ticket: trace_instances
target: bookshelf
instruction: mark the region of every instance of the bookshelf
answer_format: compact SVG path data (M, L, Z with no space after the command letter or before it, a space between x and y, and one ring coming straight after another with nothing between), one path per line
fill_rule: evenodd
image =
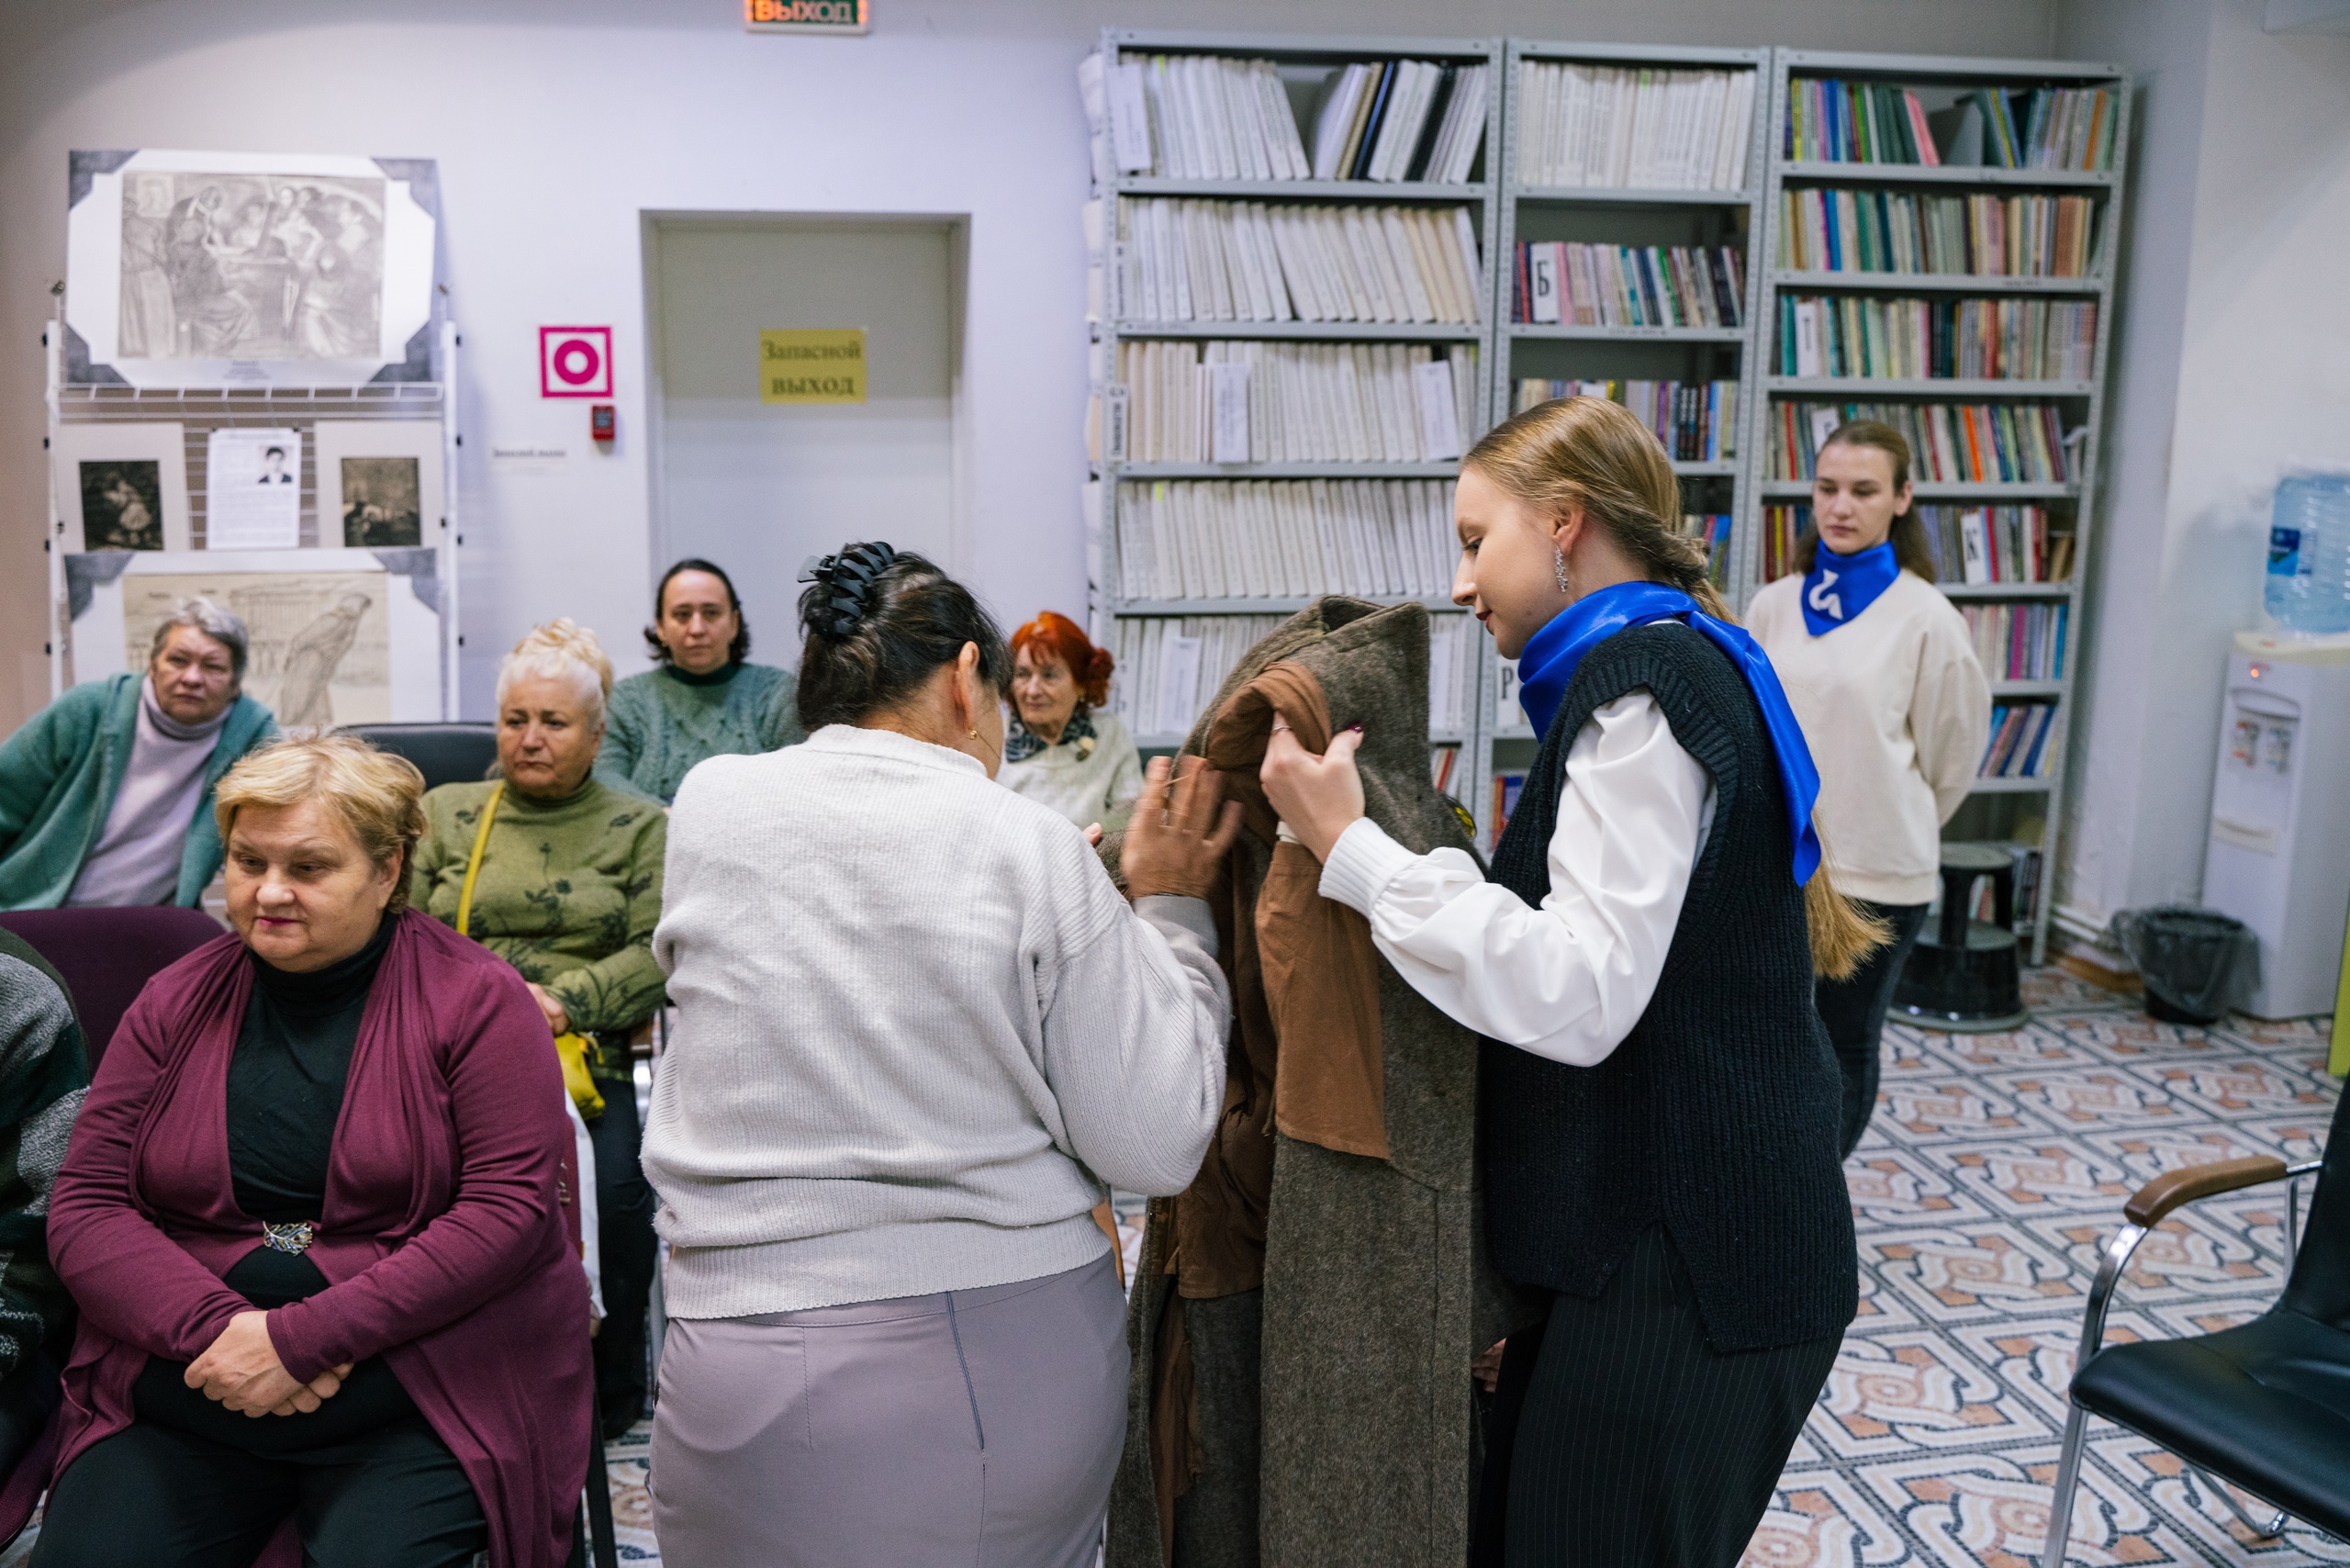
M1086 217L1091 387L1086 498L1091 632L1120 664L1113 700L1144 751L1174 750L1241 652L1325 591L1435 610L1430 746L1454 748L1447 790L1460 796L1479 734L1485 669L1472 620L1450 606L1450 486L1460 453L1492 424L1494 179L1504 94L1500 40L1107 29L1081 76L1091 138L1093 188ZM1352 66L1364 106L1350 121L1333 112L1334 140L1317 135L1327 105L1345 96ZM1349 128L1364 166L1335 179L1326 165ZM1382 144L1384 125L1419 116L1420 135ZM1219 241L1227 264L1221 283L1202 262ZM1482 71L1482 106L1465 86ZM1285 154L1284 109L1297 132Z
M2053 409L2063 473L1937 475L1915 487L1921 508L2040 510L2046 537L2070 536L2069 568L2059 581L1944 581L1944 592L1970 616L2036 617L2043 639L2061 622L2065 662L2053 676L2025 678L1995 657L1986 661L1996 709L2046 706L2053 755L2033 777L1984 777L1945 831L1945 838L2000 843L2037 858L2029 918L2019 918L2034 962L2042 961L2053 900L2086 577L2098 487L2114 270L2127 161L2131 86L2126 73L2111 64L2067 62L1774 51L1759 203L1757 363L1763 366L1741 462L1753 479L1742 492L1733 532L1741 607L1768 578L1809 490L1799 461L1785 450L1807 440L1813 413L1863 404L1893 409L1897 418L1932 422L1935 409L1964 406L1988 410L1975 420L2000 446ZM2022 322L2025 365L2038 377L1838 375L1788 363L1809 329L1789 308L1795 301L1830 299L1840 322L1858 318L1845 300ZM2046 363L2031 366L2031 322L2078 320L2077 306L2095 309L2094 330L2069 340L2085 374L2045 375ZM2040 125L2066 166L2001 166L1995 106L1981 95L2001 94L2019 117L2019 142ZM1915 154L1918 138L1903 93L1914 97L1944 161L1937 165L1900 160ZM2106 120L2087 98L2044 100L2046 119L2034 119L2025 95L2103 90ZM1971 103L1986 162L1963 162L1972 133L1965 127ZM1830 140L1863 157L1818 157ZM2002 242L1996 274L1984 240L1996 233ZM1833 256L1818 254L1826 230L1837 230Z
M1762 49L1700 49L1510 39L1504 53L1507 88L1501 140L1492 392L1494 423L1516 410L1520 381L1613 383L1639 412L1639 387L1657 381L1727 386L1734 403L1714 455L1676 456L1685 513L1731 519L1729 539L1717 547L1717 579L1735 598L1738 528L1760 471L1746 454L1747 411L1755 397L1761 189L1772 51ZM1519 319L1551 311L1527 297L1541 288L1520 244L1731 252L1738 257L1737 320L1630 324ZM1638 91L1689 94L1679 119L1711 127L1718 153L1727 127L1737 148L1705 170L1702 150L1658 178L1662 158L1636 169L1597 123L1628 84ZM1515 684L1488 641L1479 644L1488 693L1464 799L1478 819L1482 843L1490 848L1499 824L1495 781L1530 767L1538 744L1515 697ZM1553 258L1595 270L1606 259L1571 250ZM1719 97L1697 96L1717 75L1728 89ZM1724 316L1718 298L1709 311L1665 313ZM1563 297L1557 315L1595 314L1569 308ZM1564 290L1580 306L1583 290Z

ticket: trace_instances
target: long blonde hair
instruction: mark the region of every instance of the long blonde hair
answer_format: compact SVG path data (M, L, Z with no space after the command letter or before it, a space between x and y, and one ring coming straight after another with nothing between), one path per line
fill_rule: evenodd
M1579 510L1651 579L1687 592L1705 613L1732 624L1735 619L1709 579L1706 546L1673 525L1682 513L1678 478L1656 437L1623 405L1590 396L1547 401L1504 422L1481 439L1463 460L1505 492L1550 517ZM1864 913L1833 887L1828 873L1823 838L1823 865L1804 886L1805 906L1814 972L1834 980L1848 978L1866 957L1891 938L1886 924Z

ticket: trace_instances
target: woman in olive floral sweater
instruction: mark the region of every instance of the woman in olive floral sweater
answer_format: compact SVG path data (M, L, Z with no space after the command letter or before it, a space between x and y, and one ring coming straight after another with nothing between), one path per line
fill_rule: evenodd
M660 1005L665 980L649 947L661 911L666 817L657 802L614 790L592 777L610 682L610 665L592 633L559 619L527 634L504 662L498 688L500 781L443 785L423 797L429 828L415 853L411 901L436 918L458 927L467 870L486 810L491 822L462 929L513 965L531 986L554 1035L588 1036L587 1066L604 1107L589 1123L596 1155L602 1294L607 1316L595 1348L606 1432L624 1431L643 1410L646 1391L644 1320L655 1257L652 1194L638 1163L641 1140L628 1036Z

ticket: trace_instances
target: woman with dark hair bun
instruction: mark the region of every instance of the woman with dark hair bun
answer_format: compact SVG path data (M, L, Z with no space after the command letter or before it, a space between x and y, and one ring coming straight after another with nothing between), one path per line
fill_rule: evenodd
M1137 750L1122 720L1103 709L1114 664L1110 652L1094 645L1076 622L1047 610L1012 635L1012 708L999 783L1059 812L1079 826L1122 827L1142 789L1142 767Z
M684 781L669 823L668 898L654 943L680 1019L655 1086L643 1159L670 1249L652 1485L655 1530L665 1557L701 1568L834 1568L848 1562L924 1567L980 1561L1068 1568L1092 1564L1124 1430L1128 1355L1110 1243L1090 1215L1107 1187L1172 1195L1196 1174L1222 1103L1229 1002L1206 894L1239 826L1214 773L1155 760L1113 885L1087 832L997 784L1013 657L971 593L921 557L863 543L813 565L800 610L806 634L797 697L807 742L770 756L714 757Z
M657 667L622 679L611 690L607 714L607 731L595 771L606 783L669 803L688 770L711 756L767 753L805 738L796 718L795 677L787 669L747 662L751 641L738 596L724 569L706 560L688 557L668 568L656 587L655 622L643 633Z

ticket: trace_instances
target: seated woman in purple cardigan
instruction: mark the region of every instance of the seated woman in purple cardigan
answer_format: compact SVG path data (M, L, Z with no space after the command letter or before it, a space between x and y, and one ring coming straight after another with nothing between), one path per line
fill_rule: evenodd
M217 790L233 936L205 946L156 976L122 1020L75 1127L49 1214L50 1248L83 1314L64 1381L57 1473L33 1560L43 1568L125 1563L245 1564L291 1517L310 1561L343 1568L460 1568L486 1547L495 1568L554 1568L566 1557L588 1457L592 1401L587 1282L558 1208L558 1162L572 1143L547 1023L512 967L404 904L408 857L423 826L417 770L346 736L282 741L239 762Z

